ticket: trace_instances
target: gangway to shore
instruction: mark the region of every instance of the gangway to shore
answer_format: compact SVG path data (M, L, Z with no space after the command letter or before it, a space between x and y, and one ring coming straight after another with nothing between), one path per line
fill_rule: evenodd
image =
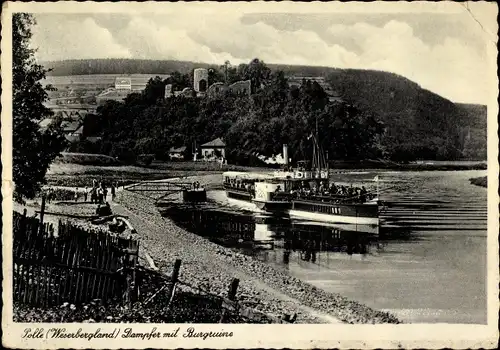
M193 200L198 201L197 199L206 199L206 192L204 188L197 188L195 189L192 183L184 182L177 182L166 180L159 181L144 181L124 187L125 190L145 196L154 200L156 204L173 194L180 193L182 201L189 201Z

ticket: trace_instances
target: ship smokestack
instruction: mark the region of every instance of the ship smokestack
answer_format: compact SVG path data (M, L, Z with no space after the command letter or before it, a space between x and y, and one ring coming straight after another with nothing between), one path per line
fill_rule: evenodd
M288 166L289 165L288 148L287 144L283 144L283 155L284 161L285 166Z

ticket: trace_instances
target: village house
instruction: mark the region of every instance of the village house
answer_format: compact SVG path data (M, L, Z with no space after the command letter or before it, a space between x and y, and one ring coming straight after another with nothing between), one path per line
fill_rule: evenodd
M204 161L219 161L225 159L226 157L225 149L226 145L221 138L217 138L200 146L201 152L201 156Z
M65 136L68 141L73 142L79 141L83 133L83 126L81 122L77 120L71 120L69 121L64 121L61 123L61 127L63 130Z
M168 154L170 159L173 160L184 160L187 147L185 146L184 146L177 148L171 147Z

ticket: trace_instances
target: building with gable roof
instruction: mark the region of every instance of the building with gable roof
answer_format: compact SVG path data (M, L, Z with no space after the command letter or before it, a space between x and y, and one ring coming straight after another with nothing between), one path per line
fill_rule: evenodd
M222 160L226 158L226 145L221 138L217 138L200 146L202 159L206 161L218 161Z
M73 142L80 140L81 137L83 133L83 126L81 121L77 120L66 120L61 123L61 128L62 128L65 135L65 137L68 141Z
M187 148L186 146L182 146L177 148L171 147L168 154L169 154L169 158L172 160L184 160Z

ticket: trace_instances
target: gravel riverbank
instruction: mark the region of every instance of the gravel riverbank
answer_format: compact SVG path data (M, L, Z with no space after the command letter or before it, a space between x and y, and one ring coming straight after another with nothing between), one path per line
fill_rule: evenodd
M297 323L333 323L337 322L354 323L401 323L394 315L375 310L337 294L329 293L277 270L257 260L211 242L179 227L171 219L162 217L151 199L141 195L127 191L119 191L116 202L112 204L114 213L127 215L140 236L141 256L147 251L162 271L170 274L175 260L182 259L182 264L180 276L181 281L219 295L225 295L232 278L239 278L240 282L237 297L243 304L261 311L278 316L285 314L297 313ZM213 188L221 183L221 174L178 179L181 181L199 181L202 186Z

